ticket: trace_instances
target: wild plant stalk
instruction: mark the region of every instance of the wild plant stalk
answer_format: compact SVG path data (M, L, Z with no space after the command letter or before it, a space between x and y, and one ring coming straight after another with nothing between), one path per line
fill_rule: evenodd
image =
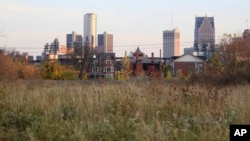
M88 81L89 82L75 81L20 81L13 83L0 82L0 140L103 140L195 140L229 140L229 125L233 123L250 123L249 107L250 86L233 86L222 88L214 86L210 86L175 84L171 84L164 82L147 81L143 82L106 82L100 83Z

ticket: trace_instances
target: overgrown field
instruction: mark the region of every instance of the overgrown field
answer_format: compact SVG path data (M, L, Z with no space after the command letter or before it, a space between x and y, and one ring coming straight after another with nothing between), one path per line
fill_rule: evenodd
M224 87L195 85L177 84L167 82L149 81L118 82L64 81L18 81L16 82L0 82L0 140L45 140L49 141L62 140L104 141L119 140L159 141L163 140L174 141L208 141L229 141L229 124L250 123L250 85L238 86L228 86Z

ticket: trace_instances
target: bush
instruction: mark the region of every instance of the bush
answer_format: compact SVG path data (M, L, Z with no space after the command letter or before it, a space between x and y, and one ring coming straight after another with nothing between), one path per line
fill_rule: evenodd
M46 61L42 63L41 68L41 75L43 79L60 80L73 80L77 78L74 70L73 67L69 67L60 65L57 61L50 62Z

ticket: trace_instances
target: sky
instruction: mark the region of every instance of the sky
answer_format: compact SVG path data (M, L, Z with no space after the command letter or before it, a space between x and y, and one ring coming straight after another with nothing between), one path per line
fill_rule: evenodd
M141 50L149 56L153 51L156 57L160 56L160 50L163 46L163 39L162 35L164 30L171 30L179 27L181 39L181 50L182 54L184 48L193 46L195 19L196 16L205 16L214 17L215 23L216 41L218 44L224 33L240 35L246 29L250 26L250 0L199 0L121 0L0 0L0 31L3 36L0 36L0 47L10 49L14 49L21 52L27 52L31 55L40 55L46 43L51 43L55 38L59 39L60 44L66 44L66 35L74 31L79 34L83 34L83 15L87 13L93 13L97 14L97 33L100 34L105 31L114 35L114 51L118 57L124 56L126 50L128 52L134 51L139 46Z

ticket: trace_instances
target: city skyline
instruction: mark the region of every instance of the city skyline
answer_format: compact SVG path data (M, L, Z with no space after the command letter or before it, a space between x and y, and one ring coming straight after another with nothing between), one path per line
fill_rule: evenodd
M127 1L120 1L110 0L106 1L96 0L89 0L83 1L77 0L73 1L59 0L50 1L46 0L42 1L28 0L19 1L17 0L0 0L0 31L4 31L5 36L0 38L0 47L14 48L18 51L27 52L32 55L40 55L46 42L58 37L60 44L66 44L66 34L74 31L79 34L83 34L83 15L86 13L94 13L98 16L97 27L97 33L102 33L106 31L113 34L114 38L114 52L119 56L123 56L125 52L133 51L139 46L142 51L149 55L154 52L155 56L159 56L159 50L163 48L162 31L166 29L179 28L181 36L181 54L184 47L193 47L194 37L195 16L206 16L215 17L216 43L224 33L241 34L249 26L246 20L250 18L249 14L250 10L248 7L250 1L245 0L233 1L202 1L198 2L193 0L189 1L179 0L170 2L161 0L155 1L147 1L141 2L129 0Z

